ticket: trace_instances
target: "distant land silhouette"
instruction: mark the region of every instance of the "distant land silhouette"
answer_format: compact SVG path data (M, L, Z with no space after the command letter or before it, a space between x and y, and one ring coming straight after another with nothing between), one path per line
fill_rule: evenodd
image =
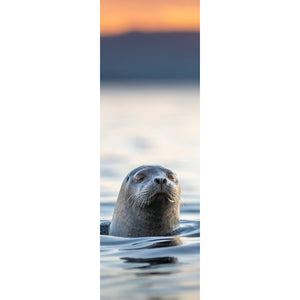
M199 81L200 75L200 32L194 32L144 33L136 32L129 33L116 36L106 36L100 37L100 60L101 66L100 70L101 82L112 81L123 81L127 80L138 81L153 81L172 80Z

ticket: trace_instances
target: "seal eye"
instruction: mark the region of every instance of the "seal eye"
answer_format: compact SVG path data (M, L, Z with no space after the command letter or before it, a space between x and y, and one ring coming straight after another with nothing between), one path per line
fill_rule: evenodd
M172 173L168 173L170 174L167 174L168 179L173 180L171 181L176 181L176 174Z
M144 175L140 173L141 174L137 174L134 178L134 181L138 183L144 180L145 176Z

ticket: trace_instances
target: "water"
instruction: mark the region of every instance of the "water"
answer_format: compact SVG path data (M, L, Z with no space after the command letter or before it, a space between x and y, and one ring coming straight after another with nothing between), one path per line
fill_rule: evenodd
M183 85L106 85L101 87L101 203L100 207L101 221L101 252L100 256L101 264L100 291L102 300L109 299L199 299L199 274L200 264L199 260L200 246L199 157L199 87L187 84ZM127 173L134 168L144 164L159 164L176 172L180 181L182 192L181 218L180 227L175 236L130 238L115 237L107 235L108 228L113 212L114 206L122 181Z

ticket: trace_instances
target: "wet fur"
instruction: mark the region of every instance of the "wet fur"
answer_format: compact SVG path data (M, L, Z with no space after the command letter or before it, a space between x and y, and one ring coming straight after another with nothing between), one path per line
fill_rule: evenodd
M154 183L155 176L164 176L171 171L160 166L142 166L130 172L123 182L119 194L116 204L112 221L109 231L110 235L131 237L146 236L155 236L168 235L179 225L180 184L171 180L167 180L165 184L160 186ZM146 175L147 179L143 182L139 184L134 182L133 176L142 170Z

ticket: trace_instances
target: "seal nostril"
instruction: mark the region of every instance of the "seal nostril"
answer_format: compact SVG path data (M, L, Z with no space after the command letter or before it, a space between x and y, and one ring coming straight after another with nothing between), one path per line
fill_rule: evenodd
M156 178L154 179L155 183L160 184L166 184L167 183L167 179L165 178Z

